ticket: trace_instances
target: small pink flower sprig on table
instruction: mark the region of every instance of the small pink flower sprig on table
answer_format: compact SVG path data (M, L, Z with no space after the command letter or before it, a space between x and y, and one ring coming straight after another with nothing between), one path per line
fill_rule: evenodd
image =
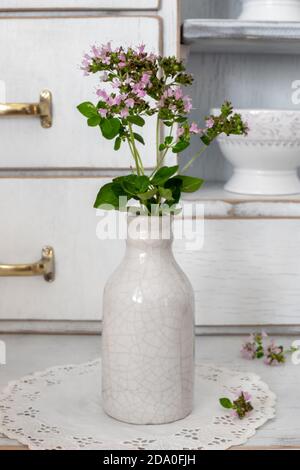
M239 391L236 395L235 399L232 401L228 398L220 398L219 401L223 408L232 410L232 416L241 419L245 418L250 412L254 409L251 403L251 399L252 399L251 395L247 392L243 391Z
M292 347L285 350L283 346L279 346L275 344L274 340L271 340L266 332L256 333L250 334L248 340L242 345L241 352L243 358L250 360L259 359L264 358L264 363L267 365L278 365L286 362L286 356L295 352L299 349Z
M89 53L84 55L82 66L85 75L99 73L103 85L96 90L98 103L87 101L80 104L77 109L87 118L87 126L99 128L104 138L114 141L114 148L117 152L126 142L133 159L132 171L129 175L117 177L100 189L93 207L98 208L108 204L111 208L119 210L120 197L128 202L134 200L140 203L141 212L153 215L153 206L160 216L164 208L171 208L179 202L182 192L195 192L201 187L203 179L184 175L193 163L214 140L220 134L247 134L248 127L242 120L240 114L234 114L231 103L225 102L221 108L221 114L217 116L208 116L205 120L205 126L201 128L194 122L189 122L188 116L192 108L191 98L183 92L182 88L192 84L194 78L186 71L183 62L174 57L163 57L147 52L144 45L126 48L121 47L113 48L110 43L99 47L94 45ZM145 120L156 115L156 165L151 175L145 174L145 163L148 156L142 157L141 146L145 144L144 139L137 129L145 126ZM192 137L200 139L201 148L179 172L179 165L169 167L164 164L168 152L179 154L189 147ZM165 127L164 138L161 132L161 127Z

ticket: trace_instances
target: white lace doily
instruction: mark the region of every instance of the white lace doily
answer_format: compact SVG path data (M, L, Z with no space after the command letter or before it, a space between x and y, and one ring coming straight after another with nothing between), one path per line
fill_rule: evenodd
M133 450L140 449L165 450L225 449L244 443L255 434L256 429L275 416L275 396L257 375L230 370L212 365L196 365L195 402L193 414L183 420L164 425L138 426L119 422L105 415L101 406L101 361L97 360L84 364L54 367L10 383L0 396L0 432L10 438L15 439L33 449L104 449L108 450L121 449ZM251 393L254 410L248 417L242 420L232 417L230 413L219 406L219 398L225 396L232 397L232 393L240 389Z

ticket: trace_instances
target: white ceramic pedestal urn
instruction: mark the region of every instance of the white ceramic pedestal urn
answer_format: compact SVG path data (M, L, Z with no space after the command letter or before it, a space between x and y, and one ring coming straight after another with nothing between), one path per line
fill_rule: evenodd
M240 20L250 20L273 21L300 21L300 0L243 0L243 6L241 14L239 17Z
M247 136L232 135L228 137L223 134L218 137L218 143L223 154L233 167L233 175L223 188L230 192L242 194L273 196L300 194L300 181L298 175L298 169L300 165L300 111L255 109L235 109L237 113L241 114L243 120L248 123L249 131ZM220 111L215 109L215 114Z
M135 217L129 216L126 254L121 264L106 284L104 295L102 361L102 392L103 406L106 413L117 420L135 424L161 424L175 421L183 418L192 412L194 373L194 296L190 282L177 263L172 252L172 222L170 216L156 217L139 216Z

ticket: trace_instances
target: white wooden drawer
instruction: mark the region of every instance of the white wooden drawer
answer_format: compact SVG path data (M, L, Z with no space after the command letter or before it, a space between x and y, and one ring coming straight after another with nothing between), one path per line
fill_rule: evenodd
M107 182L108 178L80 178L76 179L60 178L0 179L0 205L1 223L0 264L30 262L37 260L43 245L51 245L55 248L57 274L55 282L49 285L41 278L10 278L0 277L0 319L71 320L96 320L102 317L102 292L105 283L110 274L119 263L124 252L124 240L102 241L96 237L96 230L99 219L92 207L95 195L101 185ZM201 325L213 325L300 324L299 306L300 302L300 219L288 220L272 219L242 220L206 220L204 245L201 251L187 251L184 242L176 241L174 245L175 256L192 282L196 296L196 324Z
M46 245L54 246L56 263L56 280L52 283L46 283L43 277L0 277L0 319L11 319L96 320L101 318L103 287L107 278L120 261L124 248L122 241L100 241L96 235L98 219L92 205L98 189L108 180L102 178L72 179L16 179L0 180L0 203L1 225L0 264L30 263L36 261L40 256L41 248Z
M88 128L85 120L75 108L80 102L90 100L96 102L95 88L100 85L98 76L84 77L79 68L84 50L88 51L91 44L112 41L112 45L135 45L145 42L149 50L159 53L161 37L159 17L118 16L112 17L0 18L0 81L6 85L6 102L36 102L42 89L49 89L53 96L53 126L49 129L42 129L39 119L30 117L0 117L1 156L0 168L127 168L133 163L126 147L121 151L115 152L111 141L104 140L96 128ZM152 120L145 128L149 143L146 152L148 156L146 165L149 169L155 161L155 148L154 144L155 124Z
M151 10L158 9L159 5L159 0L0 0L0 9L7 10L20 10L33 9L37 10L54 9L70 9L74 10L79 9L112 10Z

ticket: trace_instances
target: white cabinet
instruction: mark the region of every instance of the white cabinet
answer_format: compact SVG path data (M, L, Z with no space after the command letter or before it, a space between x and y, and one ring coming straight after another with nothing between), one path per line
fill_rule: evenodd
M80 69L83 52L89 50L91 45L105 43L111 40L113 46L124 46L137 45L144 42L149 50L159 54L161 41L160 22L158 17L129 16L107 17L93 17L66 18L0 18L0 79L6 86L6 102L36 102L42 89L51 90L53 102L53 125L49 130L41 127L39 119L32 117L0 117L0 138L1 142L0 161L0 168L129 168L132 162L128 148L118 152L114 152L112 142L103 139L98 129L88 127L84 118L77 111L76 106L83 101L98 101L94 90L101 85L98 75L85 77ZM143 131L149 138L147 167L152 167L155 160L155 122L150 122Z
M37 117L0 117L0 206L1 222L0 265L31 263L39 258L42 247L49 245L55 249L56 277L54 283L46 283L43 277L0 277L0 331L7 327L11 332L28 327L28 321L49 323L58 321L54 329L63 331L69 320L83 322L79 330L85 330L84 322L100 320L102 315L102 293L105 282L122 257L125 242L119 240L101 241L95 235L98 221L93 203L100 185L108 181L108 174L116 175L122 170L127 173L132 163L128 150L114 152L111 142L104 140L97 129L87 127L85 120L75 108L81 101L96 101L95 88L100 85L98 77L84 77L80 65L83 53L93 44L111 41L113 46L135 46L145 42L147 49L157 54L178 55L180 42L178 0L0 0L0 102L17 103L33 103L38 101L40 92L45 89L51 90L53 98L53 126L48 129L42 128ZM144 152L147 156L146 168L152 168L155 158L155 124L150 122L143 130L149 143ZM73 12L69 10L94 10Z
M70 9L74 10L79 9L114 10L152 10L158 9L159 3L160 0L0 0L0 10L27 10L34 9L38 10L51 9Z

